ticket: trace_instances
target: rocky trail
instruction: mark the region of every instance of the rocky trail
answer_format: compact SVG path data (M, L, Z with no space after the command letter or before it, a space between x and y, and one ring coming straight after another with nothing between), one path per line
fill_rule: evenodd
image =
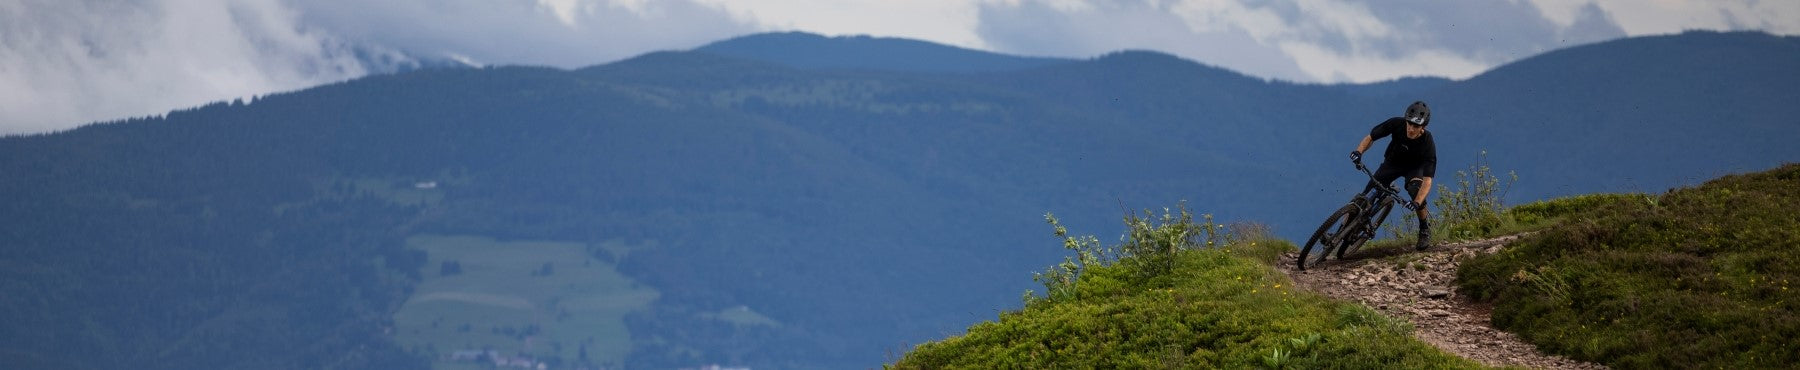
M1299 286L1335 299L1359 302L1391 316L1403 318L1414 324L1414 336L1447 352L1491 366L1516 366L1540 369L1604 369L1604 366L1542 353L1516 335L1493 328L1490 323L1491 306L1470 301L1455 292L1454 280L1457 268L1461 262L1478 255L1495 253L1522 236L1521 234L1479 241L1437 245L1418 253L1408 248L1360 251L1346 256L1344 260L1331 259L1322 266L1302 271L1294 269L1294 252L1282 257L1280 266Z

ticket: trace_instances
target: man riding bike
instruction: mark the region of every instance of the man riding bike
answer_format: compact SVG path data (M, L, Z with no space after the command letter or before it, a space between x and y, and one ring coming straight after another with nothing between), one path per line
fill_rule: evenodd
M1384 153L1384 161L1373 174L1374 179L1363 190L1364 195L1379 185L1387 185L1403 175L1408 178L1406 189L1412 197L1410 208L1416 209L1419 223L1417 250L1424 250L1430 246L1430 232L1429 216L1426 205L1435 173L1436 157L1435 143L1431 134L1425 128L1430 122L1430 110L1423 101L1415 101L1406 110L1404 116L1391 118L1375 126L1350 155L1352 162L1360 166L1363 153L1377 140L1393 135Z

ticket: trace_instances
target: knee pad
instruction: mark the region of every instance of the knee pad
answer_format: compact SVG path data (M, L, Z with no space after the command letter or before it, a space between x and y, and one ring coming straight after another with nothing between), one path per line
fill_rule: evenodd
M1405 187L1409 194L1410 195L1416 195L1420 193L1423 181L1417 178L1413 178L1408 180ZM1426 199L1427 204L1430 199Z

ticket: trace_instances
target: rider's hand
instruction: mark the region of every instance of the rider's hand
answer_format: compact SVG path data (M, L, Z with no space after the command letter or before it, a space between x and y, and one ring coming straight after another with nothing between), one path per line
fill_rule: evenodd
M1363 153L1360 151L1353 151L1350 153L1350 157L1353 163L1360 166L1362 163L1362 157Z

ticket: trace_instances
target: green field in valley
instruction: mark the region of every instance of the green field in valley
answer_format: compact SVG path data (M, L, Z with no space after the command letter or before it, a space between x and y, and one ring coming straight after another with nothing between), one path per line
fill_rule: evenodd
M617 257L631 252L622 242L591 246L584 243L548 241L502 241L476 236L414 235L406 241L409 248L427 251L428 261L417 289L395 316L396 340L403 346L431 357L435 368L488 368L494 357L569 365L586 364L599 365L620 364L633 347L623 319L626 314L645 307L659 295L655 290L638 285L616 271L613 263L594 257L596 248ZM491 354L478 359L468 357L474 353Z

